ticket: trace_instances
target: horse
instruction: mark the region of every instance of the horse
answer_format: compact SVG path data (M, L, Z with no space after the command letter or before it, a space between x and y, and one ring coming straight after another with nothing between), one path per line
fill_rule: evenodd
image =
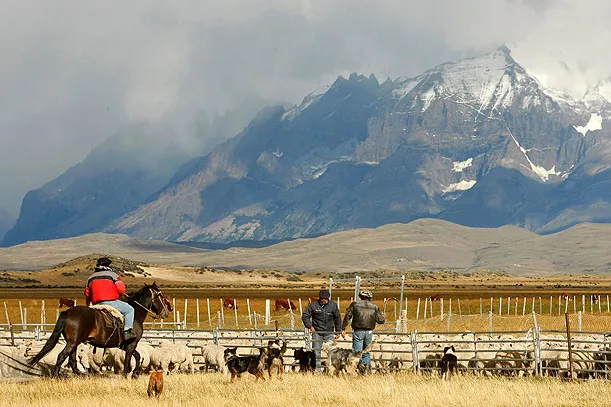
M224 298L223 301L223 307L227 309L234 309L234 305L236 310L239 308L235 299L233 298Z
M61 297L59 300L59 308L63 307L64 306L68 308L73 307L76 305L75 300Z
M280 299L275 299L275 308L274 306L275 311L284 310L282 309L290 310L294 310L296 309L295 305L292 301L288 300Z
M149 313L155 318L167 318L172 308L169 302L163 295L155 283L150 285L146 285L138 291L126 296L129 304L135 309L133 330L137 337L128 342L122 341L122 332L117 327L107 326L104 311L86 306L75 306L61 312L51 335L39 353L27 361L29 366L33 366L54 348L62 335L66 342L64 349L59 353L52 376L58 377L62 363L68 358L70 366L75 375L81 374L77 368L77 346L82 343L87 343L100 348L122 348L125 352L125 360L129 361L134 355L136 367L140 365L140 355L135 349L143 333L143 323ZM124 374L127 378L131 370L131 363L125 363ZM138 369L134 369L133 377L138 376Z

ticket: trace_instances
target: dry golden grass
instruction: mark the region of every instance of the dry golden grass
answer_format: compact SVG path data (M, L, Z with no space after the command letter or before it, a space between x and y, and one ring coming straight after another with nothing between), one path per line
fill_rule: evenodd
M519 379L459 377L445 383L437 377L427 377L411 374L346 378L331 378L323 376L304 376L297 374L286 374L282 380L275 379L257 383L252 377L245 376L234 384L220 374L197 374L192 375L173 375L166 377L164 391L158 402L148 399L146 395L148 376L133 380L118 378L78 378L55 381L47 379L24 383L3 383L0 395L0 406L94 406L98 407L124 405L132 407L157 405L170 406L284 406L321 406L325 405L406 406L602 406L611 404L611 384L603 381L577 382L564 382L559 380L533 378Z

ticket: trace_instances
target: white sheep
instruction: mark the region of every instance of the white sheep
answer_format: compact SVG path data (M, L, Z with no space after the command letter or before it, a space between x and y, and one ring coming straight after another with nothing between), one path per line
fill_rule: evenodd
M209 366L215 367L217 371L222 372L226 375L228 374L228 370L226 364L224 356L224 352L226 347L218 345L213 344L209 344L201 347L201 349L205 370L207 370Z
M152 351L150 355L150 367L154 369L162 370L168 375L170 371L170 367L174 366L179 371L186 370L193 373L194 369L193 364L193 358L191 350L185 345L178 345L163 343L162 345Z

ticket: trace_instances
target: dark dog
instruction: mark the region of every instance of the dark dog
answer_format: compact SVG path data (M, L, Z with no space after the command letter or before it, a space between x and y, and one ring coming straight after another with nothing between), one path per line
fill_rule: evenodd
M154 396L155 397L159 397L163 390L163 373L164 375L163 369L159 371L151 371L150 375L147 393L149 398Z
M357 370L361 356L369 350L375 342L374 341L361 351L355 351L351 349L339 348L335 342L328 344L324 344L327 349L327 359L328 373L338 375L342 372L353 375L357 375Z
M444 354L440 361L440 365L442 377L443 381L444 380L448 379L450 375L456 374L458 372L457 367L457 357L454 352L455 352L454 346L444 347Z
M294 350L294 356L295 360L299 362L299 370L301 373L314 372L316 368L316 356L314 350L306 351L302 346L302 348Z
M278 376L282 376L284 372L284 362L283 357L286 350L286 342L278 338L278 339L268 341L266 366L271 379L272 375L272 371L275 371Z
M231 380L232 382L237 375L238 379L246 371L255 376L256 380L260 378L265 381L263 374L265 361L267 357L267 348L259 348L259 355L239 356L236 355L237 347L225 349L224 356L227 368L231 375Z

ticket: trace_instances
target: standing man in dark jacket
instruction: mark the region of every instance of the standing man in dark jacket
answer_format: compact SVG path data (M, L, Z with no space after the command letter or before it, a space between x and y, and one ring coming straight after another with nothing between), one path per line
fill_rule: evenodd
M87 305L94 304L103 304L111 306L117 309L120 313L124 315L124 340L130 340L135 338L136 336L132 329L134 318L134 308L126 302L119 300L119 297L125 294L126 289L124 283L118 275L110 266L111 260L106 257L102 257L97 260L94 272L90 276L84 291Z
M345 335L345 330L350 322L353 332L353 351L360 351L370 345L373 340L373 334L376 324L383 324L386 318L377 305L371 302L373 295L370 290L361 290L359 293L359 300L351 303L346 311L342 326L342 335ZM370 370L370 355L368 351L361 356L361 363L365 371Z
M302 316L303 325L312 332L313 347L316 355L316 370L321 372L321 351L324 342L331 341L339 337L341 330L341 316L337 304L330 300L330 292L326 288L319 291L319 299L309 304Z

